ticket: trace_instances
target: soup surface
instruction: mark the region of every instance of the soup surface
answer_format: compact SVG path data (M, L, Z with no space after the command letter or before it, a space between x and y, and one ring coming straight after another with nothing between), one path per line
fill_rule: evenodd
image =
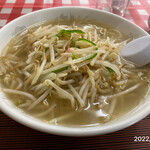
M79 20L75 21L66 21L60 22L50 22L42 23L30 27L20 33L13 38L11 40L4 49L0 57L0 81L3 91L6 95L14 104L25 112L50 124L73 126L92 126L106 123L127 113L134 108L145 99L149 90L149 67L147 66L141 68L121 58L119 54L121 50L132 38L125 35L116 29L103 25Z

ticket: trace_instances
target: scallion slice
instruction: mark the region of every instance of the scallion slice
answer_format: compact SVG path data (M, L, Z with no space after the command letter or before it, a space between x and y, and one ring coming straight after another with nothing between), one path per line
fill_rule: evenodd
M70 37L72 32L73 33L85 34L83 31L79 30L69 30L61 29L63 30L59 30L61 31L57 34L56 35L59 39L63 37L64 36L66 36Z
M63 67L53 71L51 72L58 73L68 69L68 66L64 67Z
M104 67L112 74L113 74L116 72L113 70L109 67Z
M87 39L81 38L79 38L78 41L84 41L89 43L95 46L97 45L93 42Z
M97 53L94 54L90 57L85 60L90 60L94 58L95 56L96 58Z
M78 59L78 58L73 52L72 55L74 59Z

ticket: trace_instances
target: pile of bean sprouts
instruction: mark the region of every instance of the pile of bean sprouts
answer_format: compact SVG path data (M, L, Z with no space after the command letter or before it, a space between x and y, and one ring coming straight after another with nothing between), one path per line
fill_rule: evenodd
M130 92L137 88L140 84L136 84L128 88L126 86L132 75L130 68L135 68L135 65L123 60L120 56L120 50L123 48L127 41L117 42L113 35L117 35L117 39L121 39L121 33L115 29L109 31L104 28L89 24L81 27L74 24L72 26L64 25L54 25L50 24L46 25L42 25L29 28L12 39L5 49L2 53L0 59L0 75L4 85L3 91L6 93L18 95L27 98L17 106L21 108L25 107L29 110L33 109L38 105L43 103L49 97L56 95L65 101L70 101L70 107L78 111L84 109L88 102L93 103L97 101L101 101L101 109L107 104L102 100L106 97L116 97ZM39 116L43 116L49 113L57 106L55 104L50 106L44 111L39 114ZM110 114L112 110L114 106L110 110Z

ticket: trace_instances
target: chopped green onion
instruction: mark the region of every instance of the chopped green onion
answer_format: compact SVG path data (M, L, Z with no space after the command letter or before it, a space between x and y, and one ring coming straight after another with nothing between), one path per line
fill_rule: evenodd
M84 34L86 33L80 30L65 30L71 33L75 33Z
M87 39L81 38L79 38L78 41L84 41L89 43L95 46L97 45L91 41Z
M78 59L78 58L73 52L72 55L74 59Z
M64 67L63 67L53 71L51 72L58 73L68 69L68 66Z
M67 32L69 31L62 29L64 30L59 30L61 31L57 34L56 35L59 39L66 35L70 37L70 32Z
M94 54L90 57L85 60L90 60L94 58L95 56L96 58L97 53Z
M85 34L83 31L79 30L69 30L61 29L63 30L59 30L61 31L57 34L56 35L59 39L66 35L66 36L70 37L72 32L73 33Z
M75 47L76 45L75 44L75 40L76 39L72 38L71 43L71 47Z
M109 67L104 67L112 74L113 74L116 72L113 70Z

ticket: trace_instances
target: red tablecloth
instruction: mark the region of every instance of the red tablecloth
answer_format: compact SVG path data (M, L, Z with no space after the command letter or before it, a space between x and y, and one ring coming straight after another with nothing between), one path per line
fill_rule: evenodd
M120 149L129 150L133 149L144 150L150 150L150 142L134 142L135 136L148 136L150 139L150 115L141 121L126 129L110 134L100 136L81 138L72 138L68 137L56 136L39 132L31 129L20 124L14 121L1 112L0 113L0 150L5 150L3 149L9 150L16 149L20 150L25 149L33 150L44 149L67 149L71 150L72 149L76 150L81 149L83 150L88 149L94 150L95 149L101 150L105 149L108 150L112 149L115 150ZM83 6L88 7L95 8L95 0L0 0L0 27L4 26L8 22L22 15L36 10L50 7L65 6ZM131 0L129 7L125 14L125 18L129 19L129 20L134 22L145 30L148 31L147 23L148 17L150 13L150 0Z

